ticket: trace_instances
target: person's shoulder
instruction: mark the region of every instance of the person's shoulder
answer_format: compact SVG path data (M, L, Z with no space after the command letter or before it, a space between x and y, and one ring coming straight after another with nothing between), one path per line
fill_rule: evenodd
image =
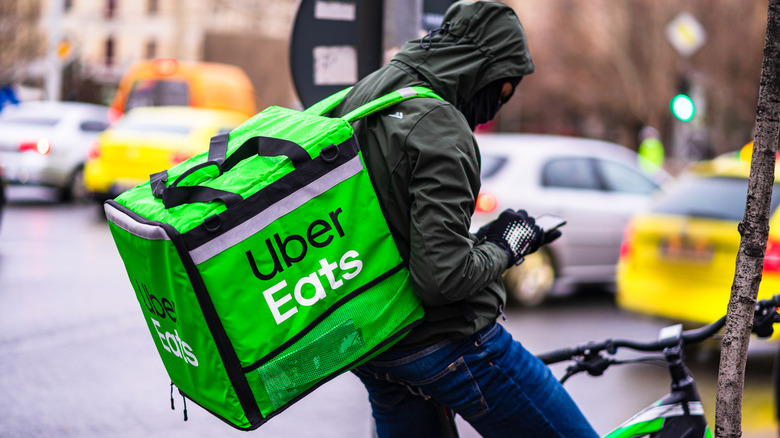
M427 155L431 154L442 157L449 155L459 156L464 154L470 156L476 152L476 142L465 118L460 111L448 102L436 99L420 98L406 101L385 110L380 115L382 124L386 132L403 132L405 147L407 151L417 151L416 154ZM449 146L445 148L441 148L442 143Z
M460 111L448 102L440 99L430 98L416 98L405 101L386 110L382 113L387 117L403 117L417 126L421 127L430 126L436 126L450 130L461 131L470 133L471 132L465 119Z

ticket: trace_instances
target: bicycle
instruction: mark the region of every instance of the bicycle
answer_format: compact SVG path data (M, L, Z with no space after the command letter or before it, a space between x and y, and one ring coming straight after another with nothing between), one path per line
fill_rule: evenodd
M642 410L606 435L605 438L625 438L649 435L654 438L675 438L698 437L712 438L712 433L707 423L699 394L693 376L684 363L684 347L697 344L712 337L724 327L726 316L711 324L694 330L683 331L681 324L660 329L658 341L642 342L620 339L609 339L556 350L537 355L545 364L574 361L560 380L562 384L575 374L586 372L592 376L600 376L608 368L613 365L663 361L669 369L672 387L668 394ZM780 321L780 314L776 311L780 305L780 294L769 299L758 301L755 309L753 331L759 338L767 338L773 334L773 324ZM663 352L663 356L655 355L622 360L612 358L621 347L642 352Z

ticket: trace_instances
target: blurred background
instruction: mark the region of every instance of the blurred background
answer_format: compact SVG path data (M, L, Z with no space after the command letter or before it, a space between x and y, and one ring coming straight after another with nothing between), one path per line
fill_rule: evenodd
M640 129L648 125L659 129L664 144L678 146L666 155L683 161L712 157L750 142L754 119L767 10L767 0L745 3L722 0L636 0L617 4L608 0L579 1L575 0L510 1L524 25L537 72L525 79L519 95L501 112L493 130L556 133L606 139L637 149ZM3 0L0 4L0 43L0 84L11 85L23 96L109 104L124 72L135 60L173 57L185 61L223 62L244 68L254 84L260 105L295 106L299 101L291 78L289 45L298 3L294 0L147 0L130 2L118 0ZM684 135L677 132L669 106L671 98L683 91L696 99L696 115ZM441 10L424 15L429 25L438 26Z
M355 82L389 60L401 44L439 27L450 0L0 0L0 395L0 437L226 436L240 434L191 404L190 424L182 424L180 413L169 413L168 383L101 211L100 203L207 149L210 136L229 131L268 106L303 108ZM533 215L549 213L567 218L562 237L505 274L510 300L505 327L535 353L610 336L652 340L665 325L701 326L725 313L740 236L736 229L744 211L768 5L767 1L697 0L507 0L522 21L536 68L494 120L476 131L482 157L482 187L472 224L477 228L506 208L525 208ZM370 436L372 426L364 389L348 374L321 388L261 428L266 437ZM566 386L602 435L668 391L668 375L663 368L624 367L598 380L579 376ZM751 341L745 397L744 430L747 437L777 436L777 341ZM716 342L687 352L712 426L713 422L718 346ZM780 199L774 199L761 291L762 298L780 289ZM461 437L477 436L460 420ZM553 372L563 376L566 367L557 364Z

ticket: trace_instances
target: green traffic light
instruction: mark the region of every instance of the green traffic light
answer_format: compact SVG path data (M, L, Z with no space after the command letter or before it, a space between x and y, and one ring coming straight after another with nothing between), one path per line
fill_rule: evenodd
M673 115L680 120L686 122L692 120L695 114L695 106L693 100L688 96L684 94L678 94L670 101L670 108Z

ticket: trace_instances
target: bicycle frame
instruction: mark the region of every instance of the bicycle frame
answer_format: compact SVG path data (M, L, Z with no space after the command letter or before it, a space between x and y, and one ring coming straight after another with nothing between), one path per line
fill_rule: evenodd
M712 438L713 436L707 424L701 400L692 375L684 363L682 347L678 346L667 348L664 352L671 376L672 383L670 393L647 407L606 435L605 438L624 438L644 436L650 434L654 438L670 438L695 437Z
M545 364L574 361L575 365L570 366L560 383L580 372L586 372L592 376L599 376L611 365L644 361L654 358L646 357L630 361L616 361L602 356L602 351L611 356L615 354L619 348L628 348L637 351L662 351L671 377L671 389L670 393L641 411L609 433L604 438L628 438L648 435L653 438L712 438L713 435L707 424L699 394L692 375L684 363L683 346L699 343L713 336L725 326L725 316L713 323L695 330L683 331L680 324L661 329L658 340L653 342L640 342L629 340L616 340L610 339L600 342L591 342L573 347L569 347L537 355ZM773 333L773 324L780 322L780 293L768 299L756 302L752 331L760 338L769 338Z

